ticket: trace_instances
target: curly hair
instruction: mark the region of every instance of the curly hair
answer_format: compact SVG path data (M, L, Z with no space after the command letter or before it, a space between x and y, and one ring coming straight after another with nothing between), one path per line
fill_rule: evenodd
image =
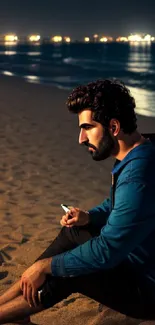
M108 127L111 119L114 118L120 122L120 126L124 133L130 134L136 130L137 126L136 120L137 122L136 114L134 110L135 106L135 100L131 95L129 90L124 84L124 83L114 79L106 79L102 80L98 80L83 86L79 86L73 90L69 97L66 104L70 112L77 114L86 109L90 109L93 113L93 119L98 122L102 124L104 127Z

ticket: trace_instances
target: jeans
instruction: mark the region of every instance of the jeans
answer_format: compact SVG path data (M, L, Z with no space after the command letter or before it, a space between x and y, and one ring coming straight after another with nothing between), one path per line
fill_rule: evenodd
M127 262L123 262L118 266L112 269L106 270L100 270L91 274L78 276L79 277L55 277L48 274L46 280L41 289L43 289L42 302L45 309L53 306L73 293L80 293L93 299L104 305L129 316L137 318L143 318L148 319L152 318L152 307L148 302L148 298L138 285L138 278ZM41 255L37 260L48 258L72 249L94 237L99 235L100 229L95 228L90 225L77 227L76 226L69 228L63 227L58 235L48 248Z

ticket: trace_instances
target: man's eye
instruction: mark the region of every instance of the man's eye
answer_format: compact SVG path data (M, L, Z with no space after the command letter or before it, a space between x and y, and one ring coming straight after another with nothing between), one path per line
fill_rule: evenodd
M87 130L91 129L91 126L85 126L85 130Z

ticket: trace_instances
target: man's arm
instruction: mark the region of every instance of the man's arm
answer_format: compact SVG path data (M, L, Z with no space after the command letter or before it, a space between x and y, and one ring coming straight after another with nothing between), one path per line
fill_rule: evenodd
M23 293L24 298L27 300L30 306L37 306L36 294L38 287L40 287L43 283L47 274L52 274L52 271L51 266L53 258L51 257L52 258L48 258L41 260L39 260L36 262L24 272L21 278L20 286ZM105 224L110 212L110 201L111 200L107 199L100 205L89 211L89 219L92 224L96 225L101 225L101 227Z
M57 276L76 276L84 274L88 274L103 269L113 268L124 260L151 232L155 224L154 211L155 213L155 201L153 196L153 192L148 186L138 182L131 182L133 181L120 184L116 191L115 200L115 205L110 215L106 225L102 228L100 236L93 238L90 240L74 249L53 257L52 259L51 268L52 275Z
M39 286L41 286L45 280L46 274L50 274L54 276L60 276L69 277L92 273L97 271L114 267L120 263L146 238L155 228L155 206L154 193L149 186L138 182L125 182L127 183L120 184L116 191L114 209L113 209L105 226L102 228L100 236L93 238L90 240L74 249L47 259L41 260L38 261L25 271L21 279L21 288L23 291L23 295L30 305L36 304L36 292Z
M99 205L89 210L88 209L89 215L89 221L92 225L97 226L103 227L106 223L111 211L111 199L109 198L107 198Z

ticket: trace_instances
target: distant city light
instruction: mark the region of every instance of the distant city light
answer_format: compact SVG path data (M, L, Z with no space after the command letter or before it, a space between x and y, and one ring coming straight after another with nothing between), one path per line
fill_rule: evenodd
M109 36L105 36L105 35L101 33L101 34L93 33L95 34L89 37L87 36L83 37L82 43L86 43L92 42L95 43L106 43L113 42L128 43L131 45L142 45L147 46L151 44L153 42L155 42L155 37L149 34L145 33L133 33L127 36L118 36L117 38L113 39L113 38ZM70 44L72 42L76 42L76 40L71 39L70 36L62 36L58 35L49 37L42 38L39 34L33 34L25 36L21 36L19 37L15 34L13 33L12 33L0 36L0 43L4 43L8 48L15 45L19 43L24 43L26 42L31 43L35 45L40 45L41 41L47 43L58 43L58 47L60 43L66 43Z
M85 42L89 42L90 40L90 38L89 37L85 37L84 40Z
M96 44L99 40L99 35L98 34L94 34L93 36L93 40Z
M134 35L132 35L128 36L128 41L135 42L139 42L143 39L142 38L140 35L136 34Z
M8 46L15 45L16 45L18 40L18 37L14 34L8 34L4 36L4 41L5 45L10 45Z
M29 37L29 41L32 42L36 42L40 41L41 38L40 35L30 35Z
M64 37L64 39L66 43L70 43L71 42L71 38L69 37Z
M5 42L11 42L18 41L18 37L16 35L12 34L8 34L4 36L4 37Z
M155 38L148 34L132 34L126 37L118 37L116 40L116 42L123 42L136 43L134 44L141 43L149 43L155 40Z
M132 43L143 43L150 44L152 40L152 36L148 34L145 35L143 34L144 35L138 34L133 35L135 34L131 35L128 37L128 41Z
M149 35L145 35L144 40L147 41L151 41L151 35L147 34Z
M52 39L53 42L57 43L62 42L62 36L54 36Z
M9 46L13 46L17 44L18 39L17 35L13 34L6 34L3 39L4 42L6 46L8 45Z
M102 37L101 39L100 37L100 42L107 42L108 40L108 38L106 37Z
M116 40L116 42L128 42L128 38L126 37L118 37Z

